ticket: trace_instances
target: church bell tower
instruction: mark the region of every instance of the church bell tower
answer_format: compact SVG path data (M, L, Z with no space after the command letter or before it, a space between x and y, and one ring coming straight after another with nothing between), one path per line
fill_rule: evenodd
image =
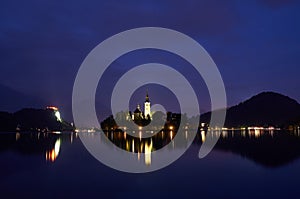
M144 105L144 113L145 117L151 119L151 110L150 106L151 106L149 98L148 91L147 91L145 100Z

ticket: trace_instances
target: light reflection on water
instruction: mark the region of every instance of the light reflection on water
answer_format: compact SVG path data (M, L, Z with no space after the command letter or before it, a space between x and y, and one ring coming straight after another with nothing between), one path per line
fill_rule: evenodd
M57 132L43 133L39 132L18 132L14 133L0 133L1 151L10 151L8 150L20 152L22 154L42 154L47 162L55 162L59 156L62 144L68 142L72 143L74 138L74 133L75 135L75 139L79 139L78 134L72 132L65 133Z
M265 163L260 159L264 159L272 166L279 166L288 162L300 157L300 130L288 131L284 131L255 129L249 130L214 130L206 131L202 130L198 132L194 142L190 130L185 130L182 135L176 135L176 131L172 130L165 130L158 133L149 138L141 138L140 134L147 133L151 133L151 131L142 131L137 132L137 137L132 136L126 132L105 132L106 137L116 146L127 151L132 152L132 155L136 157L139 162L142 154L144 165L149 165L153 162L152 155L153 151L160 149L170 143L167 150L172 150L176 147L185 147L185 144L192 141L200 148L202 143L210 136L212 137L221 136L216 146L216 150L223 150L232 152L243 156L261 164ZM5 144L7 150L12 149L22 152L35 153L42 153L46 161L54 163L59 158L64 157L60 150L62 145L66 143L72 144L75 140L79 140L78 134L83 132L73 133L75 132L63 133L23 133L18 132L14 133L4 133L0 134L1 142ZM184 143L176 143L173 136L183 136ZM289 156L279 156L274 159L274 154L279 152L289 154ZM83 134L94 137L96 132L84 132ZM253 148L265 148L264 152L257 150L255 154ZM99 139L99 144L104 143ZM270 154L264 154L267 150Z
M119 191L134 191L141 190L148 194L157 192L149 192L149 187L155 187L158 191L173 190L168 195L178 197L179 190L192 192L192 196L198 198L198 187L202 187L201 198L212 198L228 196L228 198L266 198L266 196L273 198L283 198L288 195L298 199L299 193L297 187L300 182L299 168L300 164L299 131L262 131L258 132L252 131L244 131L220 130L209 133L200 131L197 135L191 148L179 160L167 167L154 173L135 175L122 173L109 168L96 161L85 149L76 133L63 133L59 134L49 133L0 133L0 171L1 198L21 198L25 193L32 198L54 198L58 195L75 198L94 197L100 196L103 191L108 191L111 196ZM107 136L119 147L129 151L143 164L154 164L155 158L152 152L172 141L170 131L164 131L151 139L145 140L138 138L131 138L128 133L120 132L108 133ZM201 160L197 158L197 153L203 140L208 136L214 136L221 134L218 144L209 156ZM54 162L45 160L45 153L59 150ZM186 130L182 135L186 141L191 139L190 130ZM96 138L95 133L90 132L85 134ZM6 193L10 197L3 197ZM123 193L117 196L126 196ZM17 186L19 191L14 191ZM173 142L175 146L179 143ZM99 139L99 144L103 143Z
M49 150L46 151L46 156L45 156L47 161L49 161L54 162L57 158L59 154L60 150L61 140L59 137L56 141L53 149Z
M265 166L279 166L295 159L300 158L300 138L299 129L296 131L282 131L271 129L268 130L264 129L251 129L249 130L212 130L206 131L202 130L198 132L194 142L191 132L186 130L182 135L178 135L172 130L165 130L160 132L149 138L134 137L124 132L106 132L105 134L110 141L120 148L130 152L139 158L141 153L145 153L145 164L147 165L151 164L151 153L163 147L168 147L168 150L174 150L175 146L180 147L185 147L189 142L193 141L194 144L198 144L200 149L202 143L210 136L215 137L220 136L216 149L230 151L236 154L239 154ZM173 138L176 136L183 136L184 142L176 142ZM284 156L275 156L276 153L289 154ZM140 131L139 133L148 133L146 132ZM259 151L258 149L262 149L264 151ZM262 158L266 161L261 161Z

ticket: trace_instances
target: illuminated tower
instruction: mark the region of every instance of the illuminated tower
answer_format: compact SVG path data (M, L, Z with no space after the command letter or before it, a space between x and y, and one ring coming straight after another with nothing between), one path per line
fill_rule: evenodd
M147 92L144 105L144 114L147 119L149 115L149 118L151 118L151 113L150 102L148 94L148 90Z

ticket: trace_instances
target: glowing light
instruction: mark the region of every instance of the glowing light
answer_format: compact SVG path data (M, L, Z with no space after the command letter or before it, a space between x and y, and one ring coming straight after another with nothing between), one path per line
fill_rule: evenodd
M92 128L93 129L88 129L87 132L90 133L95 133L96 131L96 130Z
M254 133L255 137L260 137L260 135L261 131L259 129L255 129Z
M58 108L54 106L49 106L45 109L53 110L54 111L58 111Z
M139 133L139 137L141 141L142 136L142 132L140 130Z
M135 148L134 145L134 138L132 141L132 151L133 153Z
M172 129L175 127L171 126L169 128L170 130L174 130Z
M223 131L221 132L222 138L226 138L227 136L227 135L226 131Z
M153 145L152 138L150 144L146 143L145 144L145 163L146 165L150 165L151 163L151 154L153 146Z
M55 144L54 149L56 155L58 156L60 149L61 141L62 140L58 139Z
M129 145L129 141L127 139L126 142L126 150L129 151L130 149Z
M54 147L51 151L46 151L46 160L49 161L54 162L57 158L59 154L60 150L61 140L59 139L57 140L56 141Z
M16 133L16 138L15 136L16 140L17 141L20 139L21 135L20 133Z
M140 160L140 152L138 151L137 157L138 155L138 160Z
M59 111L55 111L55 115L57 119L57 120L61 122L62 121L61 116Z
M58 121L62 122L61 116L59 110L58 112L58 108L54 106L50 106L46 107L47 110L51 110L54 111L55 116L57 120Z
M202 143L205 142L206 138L205 131L201 131L201 137Z

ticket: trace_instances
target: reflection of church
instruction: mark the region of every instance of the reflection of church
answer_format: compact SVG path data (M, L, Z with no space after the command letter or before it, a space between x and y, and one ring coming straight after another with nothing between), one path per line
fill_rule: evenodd
M144 104L144 111L143 113L140 106L138 103L137 107L133 113L130 112L130 115L133 121L150 121L151 119L151 106L149 98L148 92L147 92Z

